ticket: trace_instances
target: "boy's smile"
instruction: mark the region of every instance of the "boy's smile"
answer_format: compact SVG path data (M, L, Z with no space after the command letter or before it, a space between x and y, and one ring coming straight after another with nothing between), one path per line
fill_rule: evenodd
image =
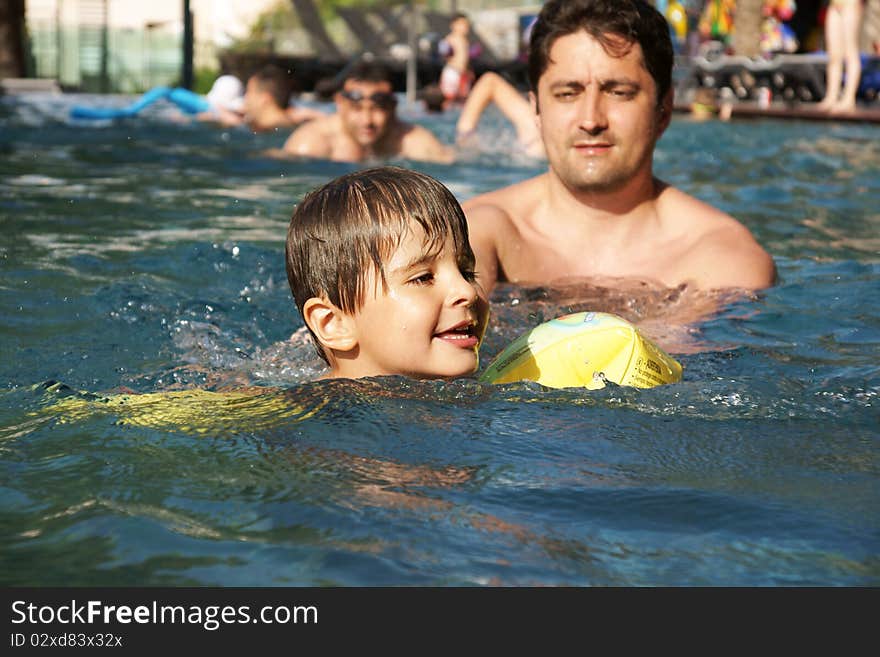
M456 254L452 238L448 238L438 253L431 252L426 244L423 229L416 224L412 224L393 255L384 262L385 287L380 278L372 273L366 278L366 292L363 306L349 317L356 330L357 346L349 358L341 358L339 375L349 377L402 374L420 378L439 378L463 376L474 372L478 365L478 350L488 321L488 304L475 282L472 259L463 254Z

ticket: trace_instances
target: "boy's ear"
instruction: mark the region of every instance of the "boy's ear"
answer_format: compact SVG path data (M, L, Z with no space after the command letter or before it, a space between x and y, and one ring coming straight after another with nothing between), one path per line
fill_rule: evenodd
M352 317L325 298L311 297L304 303L302 312L304 321L315 335L323 348L343 352L349 351L357 347L358 343L354 323Z

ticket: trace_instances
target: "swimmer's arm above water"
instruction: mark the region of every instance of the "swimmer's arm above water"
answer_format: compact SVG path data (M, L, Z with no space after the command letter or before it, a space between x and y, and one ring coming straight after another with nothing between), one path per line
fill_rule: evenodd
M223 127L236 127L244 124L244 117L239 113L224 109L217 108L211 111L200 113L196 115L196 119L200 121L216 123Z

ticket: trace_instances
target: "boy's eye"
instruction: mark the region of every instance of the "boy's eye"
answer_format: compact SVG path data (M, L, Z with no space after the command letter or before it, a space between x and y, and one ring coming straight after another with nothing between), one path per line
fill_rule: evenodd
M460 272L463 278L467 281L472 283L477 281L477 274L475 270L471 269L461 269Z
M427 272L410 279L410 282L419 285L423 285L431 283L434 279L434 275L430 272Z

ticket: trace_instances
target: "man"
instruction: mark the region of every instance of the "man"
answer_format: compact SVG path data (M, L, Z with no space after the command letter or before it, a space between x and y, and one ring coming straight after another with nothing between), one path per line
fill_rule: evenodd
M340 91L335 94L336 113L307 123L296 130L288 139L283 148L283 154L352 162L400 157L408 159L449 163L454 160L453 150L444 145L427 129L401 121L396 115L396 100L388 70L377 63L360 62L348 73Z
M260 132L284 128L291 128L309 120L324 116L322 112L313 109L292 107L288 104L293 88L293 80L287 72L275 65L269 65L250 76L247 83L243 102L244 120L253 131Z
M641 280L669 287L685 284L696 289L740 288L757 289L771 285L775 277L774 263L745 227L728 215L652 177L653 148L669 124L673 102L671 79L673 53L668 26L662 15L642 0L551 0L543 7L532 34L529 56L530 101L549 162L548 173L475 198L464 204L481 284L488 293L498 281L545 283L568 277Z

